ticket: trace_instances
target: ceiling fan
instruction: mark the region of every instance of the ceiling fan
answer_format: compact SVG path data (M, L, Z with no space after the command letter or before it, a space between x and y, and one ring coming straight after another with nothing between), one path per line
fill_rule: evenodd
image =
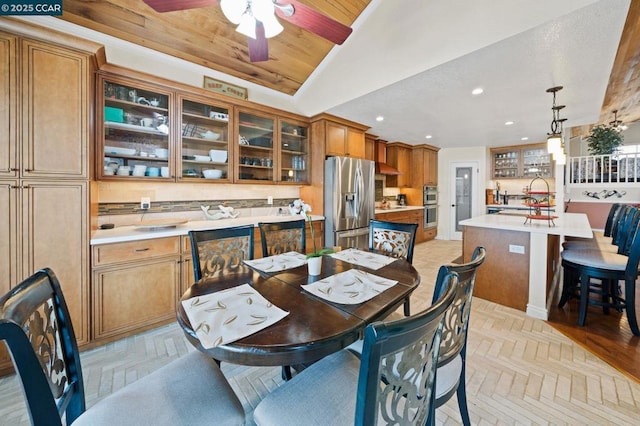
M268 48L267 39L280 33L283 29L276 16L339 45L341 45L352 32L351 28L296 0L219 0L223 12L231 22L238 25L236 30L248 36L249 57L251 62L268 61ZM218 0L142 0L156 11L160 13L205 7L217 4Z

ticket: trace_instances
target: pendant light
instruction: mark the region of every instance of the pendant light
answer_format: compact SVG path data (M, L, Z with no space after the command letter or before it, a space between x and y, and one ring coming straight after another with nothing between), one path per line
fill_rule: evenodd
M552 154L555 160L560 164L560 159L556 157L564 156L564 149L562 137L563 127L563 122L567 120L559 118L560 112L566 106L562 105L556 105L556 93L562 89L562 86L556 86L546 90L547 93L553 93L553 98L552 113L553 117L550 128L551 132L546 135L548 135L547 142L547 151Z
M276 36L284 29L277 19L275 13L275 5L273 0L221 0L220 4L223 13L228 20L234 24L238 25L236 31L255 39L256 37L256 27L258 20L264 27L266 39Z

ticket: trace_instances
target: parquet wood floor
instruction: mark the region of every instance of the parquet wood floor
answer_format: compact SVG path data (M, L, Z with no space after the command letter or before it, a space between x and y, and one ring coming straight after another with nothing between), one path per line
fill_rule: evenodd
M617 370L559 332L547 322L528 317L523 313L475 297L473 303L468 343L467 392L471 421L476 425L638 425L640 417L640 384ZM176 323L82 353L81 357L87 391L87 403L89 407L103 397L193 349L183 336ZM449 262L461 255L461 242L436 240L415 246L414 263L423 278L412 299L412 312L430 303L438 266ZM282 383L279 368L264 368L240 366L222 363L223 372L238 395L252 424L252 410L267 393ZM0 425L29 425L19 384L14 377L0 379ZM437 425L461 424L455 397L437 410ZM306 397L313 397L311 388Z

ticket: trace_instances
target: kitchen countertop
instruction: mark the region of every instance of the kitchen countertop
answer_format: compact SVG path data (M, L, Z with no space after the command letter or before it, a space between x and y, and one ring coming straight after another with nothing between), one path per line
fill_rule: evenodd
M483 215L464 220L460 222L461 225L488 228L499 230L510 230L541 234L547 234L589 238L593 238L593 233L586 215L581 213L564 213L554 219L555 226L549 226L547 220L535 220L525 224L524 218L521 216L494 214Z
M159 238L186 235L191 230L218 229L252 224L256 227L259 222L280 222L298 220L304 216L283 215L285 216L254 216L240 217L232 219L208 220L204 220L190 221L186 223L172 227L160 227L151 229L147 228L140 228L133 225L127 226L121 226L106 230L96 230L93 234L89 244L94 245ZM323 216L315 215L311 216L312 221L324 220Z
M385 209L379 208L375 208L375 214L383 214L388 213L405 211L412 210L424 210L424 206L411 206L395 207L396 206Z

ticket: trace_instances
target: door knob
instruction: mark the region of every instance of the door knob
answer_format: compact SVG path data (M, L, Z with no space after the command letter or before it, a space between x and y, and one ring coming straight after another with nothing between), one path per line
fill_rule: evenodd
M453 204L452 203L451 207L455 207L457 205Z

